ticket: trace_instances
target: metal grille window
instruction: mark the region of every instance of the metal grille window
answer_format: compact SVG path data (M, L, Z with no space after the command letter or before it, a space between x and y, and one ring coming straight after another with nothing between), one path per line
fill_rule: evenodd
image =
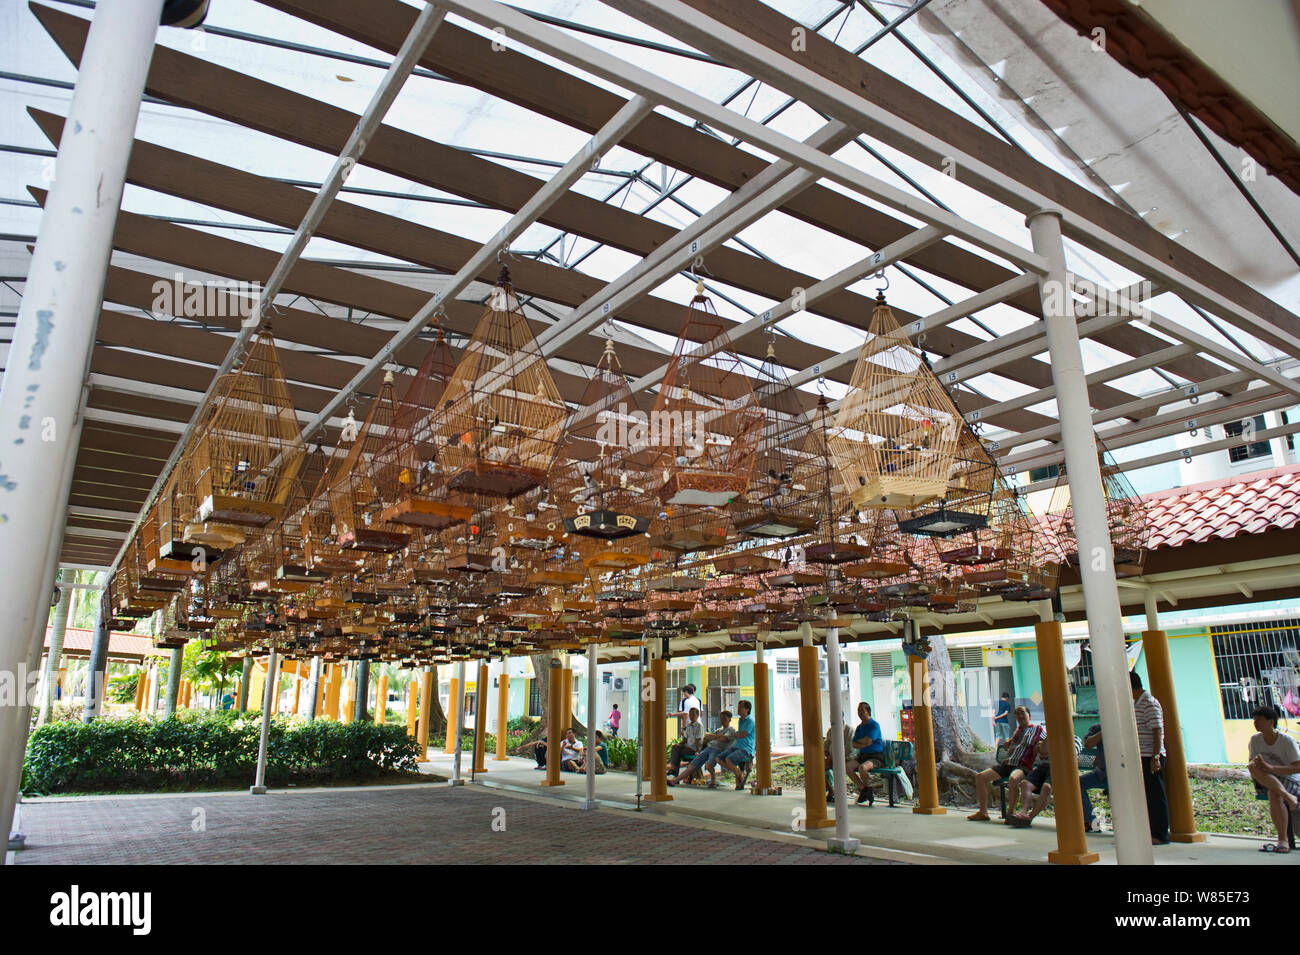
M786 674L797 675L799 672L799 665L797 659L778 659L776 662L776 674Z
M1285 619L1262 624L1254 623L1211 627L1210 632L1225 719L1249 719L1251 710L1257 705L1266 704L1290 711L1286 704L1289 698L1292 707L1300 705L1300 659L1297 649L1300 644L1300 619Z
M541 717L543 712L540 689L540 680L532 678L529 682L528 715L534 717Z
M1079 662L1067 672L1071 691L1075 691L1079 687L1093 685L1093 662L1089 642L1082 642Z
M952 663L965 667L978 667L983 666L983 649L979 647L969 648L949 648L949 655Z
M708 667L708 677L707 681L710 688L717 686L722 687L736 687L740 685L738 665Z
M777 744L787 746L796 744L796 725L792 722L780 722L777 726Z
M873 677L890 677L893 673L893 669L892 658L890 654L871 654L871 672Z

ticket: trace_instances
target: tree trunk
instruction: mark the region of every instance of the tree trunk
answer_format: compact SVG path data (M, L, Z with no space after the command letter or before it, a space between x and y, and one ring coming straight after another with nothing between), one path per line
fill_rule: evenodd
M522 747L539 739L545 734L548 721L545 714L549 712L550 701L549 694L549 674L551 661L557 657L556 651L545 651L530 655L537 685L543 716L533 727L528 736L515 749L514 754L518 755ZM587 728L574 715L571 725L578 737L584 740ZM532 754L530 748L525 755Z
M971 729L963 707L957 706L956 678L946 646L946 642L942 634L936 633L929 636L931 650L927 661L933 696L933 716L936 757L938 761L957 761L958 754L972 751L974 747Z
M434 737L441 734L445 737L448 726L448 722L446 714L441 706L440 699L436 686L431 694L429 721L429 736ZM418 680L422 678L422 674L417 680L417 692L420 688Z

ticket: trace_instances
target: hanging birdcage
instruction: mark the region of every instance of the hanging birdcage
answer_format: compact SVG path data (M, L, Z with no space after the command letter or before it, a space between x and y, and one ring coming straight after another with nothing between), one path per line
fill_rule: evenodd
M372 465L373 476L379 496L385 506L380 516L383 520L406 527L437 530L465 522L473 515L472 503L449 491L446 484L445 461L439 454L447 442L435 437L433 431L444 408L443 399L458 364L440 326L436 338L394 411L392 428L385 437Z
M216 382L201 425L187 454L191 459L198 503L197 521L248 528L264 527L281 517L305 453L298 422L281 369L273 339L267 330L258 334L239 368Z
M392 375L390 371L385 376L379 392L360 427L355 431L345 456L333 478L328 490L330 505L338 546L344 550L368 553L391 553L405 548L410 536L406 529L383 520L380 513L383 509L372 471L376 456L393 426L395 415Z
M1150 531L1147 505L1137 493L1121 468L1101 442L1097 439L1097 449L1107 516L1107 526L1113 548L1116 576L1123 577L1141 575ZM1063 563L1078 567L1079 557L1071 493L1066 466L1062 460L1056 484L1051 496L1044 522L1056 542L1057 549Z
M806 416L800 392L790 385L784 369L775 361L775 345L769 342L766 358L758 373L758 385L755 392L764 416L764 423L749 487L744 498L731 506L732 519L738 534L759 538L787 538L816 529L828 480L832 477L833 465L819 449L824 450L824 438L812 433L817 423Z
M963 418L915 345L900 328L881 291L845 398L836 419L837 433L831 444L849 494L857 506L911 510L941 497L946 493Z
M432 439L441 445L437 458L443 463L448 491L491 499L511 499L544 483L568 413L511 285L508 270L503 268L481 319L464 352L431 423Z
M699 283L689 306L647 425L650 446L654 449L654 475L660 502L670 506L723 506L741 497L748 488L765 419L743 365L732 352L725 325Z
M910 509L894 509L900 533L935 538L953 538L969 533L978 543L982 531L989 527L994 488L998 478L997 465L972 428L963 419L958 418L958 436L956 449L952 457L946 487L938 500Z

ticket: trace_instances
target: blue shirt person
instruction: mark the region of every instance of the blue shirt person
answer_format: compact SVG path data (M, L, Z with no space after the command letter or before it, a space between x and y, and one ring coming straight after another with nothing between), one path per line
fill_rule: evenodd
M870 774L873 769L883 767L886 761L885 748L879 723L872 718L871 705L864 701L858 704L859 723L854 732L852 738L856 754L847 761L846 769L850 777L857 780L859 788L857 803L860 804L865 801L870 805L875 804L871 786Z
M736 779L736 790L743 790L755 753L756 725L751 713L753 705L747 700L741 700L737 705L739 717L735 739L731 747L717 757L717 763L724 769L733 773Z

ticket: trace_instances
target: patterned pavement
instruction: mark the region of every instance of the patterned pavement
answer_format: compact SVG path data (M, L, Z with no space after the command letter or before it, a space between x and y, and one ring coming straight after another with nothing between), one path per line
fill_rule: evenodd
M626 810L607 808L591 812L471 787L409 786L388 789L288 792L257 796L242 793L147 797L56 798L22 804L21 824L30 847L14 857L18 864L657 864L888 864L861 857L848 857L784 841L747 837L652 819Z

